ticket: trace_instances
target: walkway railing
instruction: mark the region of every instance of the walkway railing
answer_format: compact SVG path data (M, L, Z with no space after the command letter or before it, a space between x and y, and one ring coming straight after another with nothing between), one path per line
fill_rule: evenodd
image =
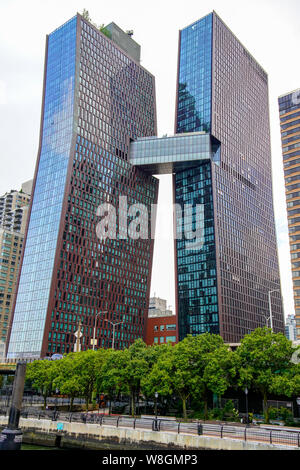
M43 397L39 395L23 395L22 402L22 407L26 407L34 405L43 405L44 401ZM47 397L46 401L47 405L56 406L70 406L71 400L70 398L54 397ZM0 408L8 407L10 403L11 399L11 394L4 394L0 396ZM81 405L85 403L85 400L82 398L75 398L73 401L73 405Z
M300 448L300 434L299 430L292 430L286 431L282 429L274 430L263 429L256 427L248 427L223 424L213 424L197 422L192 422L188 423L171 420L157 418L134 418L127 416L111 416L95 413L72 413L44 410L30 410L21 412L21 417L25 418L44 419L48 419L54 421L93 424L101 426L112 426L122 428L142 429L160 432L170 432L180 434L200 435L210 437L227 438L255 442L296 447ZM8 416L8 409L0 409L0 415Z

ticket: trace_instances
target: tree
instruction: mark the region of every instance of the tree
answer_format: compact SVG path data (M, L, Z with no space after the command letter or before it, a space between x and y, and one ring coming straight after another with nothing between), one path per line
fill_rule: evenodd
M224 346L224 342L220 336L207 333L202 335L194 336L189 335L182 341L177 344L166 349L162 355L158 357L158 361L153 367L148 376L144 379L143 384L148 393L158 392L160 396L166 396L175 394L181 399L182 403L183 416L187 419L187 412L186 405L189 397L203 398L207 415L208 386L204 378L204 374L205 368L211 359L213 352ZM207 370L206 380L209 374Z
M194 343L193 347L195 352L195 362L196 360L195 369L199 377L199 384L193 394L194 397L200 399L204 402L204 415L206 420L208 417L208 404L209 390L220 395L225 391L224 383L226 378L226 384L228 381L228 377L226 377L227 372L223 371L220 365L214 359L215 355L218 354L218 359L222 359L223 366L225 367L225 363L224 356L228 351L221 336L215 334L206 333L194 337ZM223 374L223 384L221 389L221 383L219 384L215 381L213 375L217 373L217 371L220 379Z
M264 413L266 422L269 423L269 418L267 402L268 395L272 389L273 384L276 374L281 374L289 370L292 366L291 360L294 350L291 342L281 333L274 334L271 329L265 328L259 328L242 339L241 344L236 352L238 360L238 386L242 388L248 387L252 387L261 393L263 400Z
M149 372L149 365L146 358L147 346L140 338L127 349L119 351L117 350L112 352L102 370L103 377L102 382L105 391L109 391L111 393L112 389L118 392L122 391L130 394L131 408L132 415L135 416L135 408L136 400L139 395L141 388L141 384L142 378Z
M114 392L123 392L127 393L128 390L124 382L124 367L126 367L126 360L124 350L111 350L111 353L108 357L106 361L103 365L101 369L101 376L98 375L97 388L108 395L111 403Z
M47 398L51 393L54 387L53 383L57 374L58 364L60 361L37 360L31 363L28 363L26 370L26 380L30 380L33 388L40 390L44 399L44 408L46 408L46 404Z
M59 365L57 369L57 374L54 380L54 387L59 389L63 395L68 395L70 398L70 411L72 411L73 403L75 397L83 396L83 390L82 385L80 379L78 367L76 367L79 357L75 355L80 353L70 353L60 360Z
M272 383L270 387L270 391L278 395L284 395L290 398L291 397L300 396L300 364L293 364L286 371L279 375L277 373L273 378Z
M232 384L237 373L237 362L235 354L225 345L221 345L219 348L210 353L208 353L205 359L206 363L203 375L203 384L206 388L220 397L221 397Z
M109 349L105 349L101 348L96 351L95 363L96 383L96 392L99 394L105 392L109 397L110 404L111 402L114 388L110 388L107 381L105 382L106 379L105 374L105 370L106 364L112 352L113 351Z
M96 369L96 359L97 355L96 351L91 350L87 350L79 353L75 353L76 357L75 369L78 376L79 384L81 387L84 398L85 398L87 410L92 398L92 395L96 387L97 372Z
M166 345L152 346L148 349L148 354L151 355L149 371L148 373L144 375L141 381L141 389L144 395L149 398L154 397L156 392L158 393L159 397L163 397L167 398L173 394L174 390L172 383L172 372L174 347L170 344Z
M82 16L84 19L90 22L91 22L91 18L89 14L89 11L85 9L83 9Z

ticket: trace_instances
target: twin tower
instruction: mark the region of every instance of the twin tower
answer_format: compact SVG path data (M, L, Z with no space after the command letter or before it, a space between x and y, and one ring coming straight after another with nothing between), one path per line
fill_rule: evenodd
M284 326L273 205L267 74L214 12L180 31L175 124L174 136L157 138L155 78L139 64L140 48L134 40L112 23L101 31L78 14L47 37L39 153L35 170L33 194L7 354L9 358L44 357L73 351L79 326L82 350L95 346L124 348L145 335L150 291L154 238L110 231L112 221L118 227L125 216L118 205L121 197L129 207L139 207L138 216L156 206L159 180L153 175L168 173L173 175L174 205L183 211L174 212L175 279L178 341L189 334L196 335L208 332L220 334L226 342L235 343L256 327L265 326L270 296L274 331L284 331ZM98 236L100 207L106 208L107 225L104 236ZM188 249L195 232L199 234L199 243ZM134 214L129 211L128 226L134 221ZM114 221L108 207L116 208ZM186 206L190 217L183 216Z

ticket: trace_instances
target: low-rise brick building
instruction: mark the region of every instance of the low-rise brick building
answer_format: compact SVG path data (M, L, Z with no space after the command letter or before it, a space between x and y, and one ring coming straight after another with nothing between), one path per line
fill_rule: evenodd
M174 315L172 311L166 308L166 300L157 297L150 298L149 309L146 333L146 344L150 345L157 344L165 344L170 342L174 345L177 341L177 322L176 315Z

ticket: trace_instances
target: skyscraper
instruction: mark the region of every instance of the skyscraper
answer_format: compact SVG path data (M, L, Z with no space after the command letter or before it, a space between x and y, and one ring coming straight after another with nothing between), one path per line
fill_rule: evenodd
M81 351L90 348L94 329L96 327L97 347L111 347L113 323L117 323L114 345L117 349L129 346L135 339L144 335L150 291L153 240L111 239L99 240L96 233L98 206L106 202L117 206L119 195L127 196L129 204L142 202L148 207L157 200L158 181L128 164L129 141L139 136L156 135L155 78L139 64L139 47L131 37L112 24L100 31L78 14L48 36L46 42L44 85L39 151L34 180L34 187L28 228L7 357L38 357L72 351L76 339L74 335L81 323ZM118 45L113 38L118 37Z
M285 334L287 338L291 341L295 341L297 340L296 327L296 323L295 316L293 315L288 315L286 319L285 328Z
M293 287L297 338L300 339L300 89L293 91L279 97L279 105L282 147L285 184L289 232L290 248L292 268Z
M274 331L284 331L284 324L273 203L268 92L268 78L266 73L218 16L213 12L180 31L175 127L175 136L161 139L140 139L132 143L131 162L150 174L173 173L174 203L182 209L175 217L175 282L179 338L180 341L188 334L196 335L207 332L220 334L226 342L236 343L246 334L258 327L266 325L266 318L272 317ZM186 247L197 225L201 230L201 246L197 251ZM192 220L185 222L182 214L186 206L193 206ZM197 205L202 207L198 215L196 211ZM186 237L177 237L177 233L184 233Z
M32 181L23 183L20 191L13 190L6 194L0 198L0 250L1 254L0 263L0 343L5 344L8 334L14 299L16 292L16 286L20 264L24 235L28 214L31 193Z
M148 212L157 199L158 183L153 174L173 173L173 191L176 208L174 222L176 311L177 317L176 340L206 332L220 333L226 342L235 343L258 326L264 326L271 312L274 330L283 332L284 328L273 204L268 96L268 78L265 72L217 15L215 11L180 31L175 126L175 136L156 138L155 78L139 64L140 51L130 34L124 34L113 22L101 32L78 14L47 38L45 78L40 147L34 186L34 194L8 356L13 357L40 356L72 351L79 323L83 335L81 349L89 349L94 327L98 346L109 347L112 343L112 324L117 323L114 345L119 348L126 347L138 337L144 337L150 290L153 242L149 237L127 238L120 229L117 237L108 236L104 242L96 237L98 206L106 202L117 208L119 196L127 196L129 204L142 203ZM143 219L142 234L151 224ZM119 230L123 214L122 209L118 219ZM196 245L191 241L196 231ZM191 215L185 218L187 206Z
M214 11L213 13L181 30L179 40L179 55L175 133L186 133L203 131L211 134L220 144L217 158L176 174L174 178L174 197L176 203L199 202L204 203L204 218L205 244L198 256L185 250L181 239L176 242L178 318L180 339L189 333L195 334L209 331L221 334L226 342L236 342L256 327L265 325L265 316L269 315L268 294L271 290L271 304L274 330L283 332L284 328L273 204L268 89L268 78L266 73Z

